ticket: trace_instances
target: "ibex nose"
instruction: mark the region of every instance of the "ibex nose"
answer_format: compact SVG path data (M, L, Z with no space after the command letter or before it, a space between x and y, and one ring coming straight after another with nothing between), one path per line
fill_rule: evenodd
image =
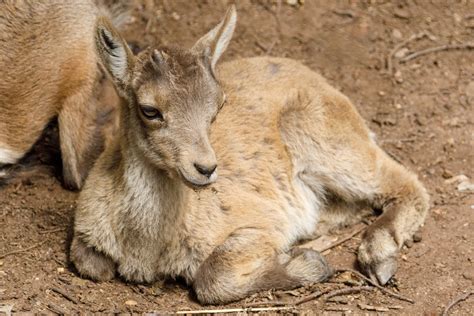
M199 173L207 177L208 178L210 178L212 174L213 174L217 167L217 164L209 165L207 166L196 163L194 163L194 166Z

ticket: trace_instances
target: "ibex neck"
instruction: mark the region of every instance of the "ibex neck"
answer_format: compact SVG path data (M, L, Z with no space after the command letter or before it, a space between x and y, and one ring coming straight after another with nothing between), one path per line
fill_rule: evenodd
M165 171L159 169L154 166L133 147L122 145L124 192L127 206L127 210L130 220L134 221L138 229L150 235L155 236L160 234L167 233L170 228L180 224L183 217L189 194L186 186L178 179L173 179L168 176Z

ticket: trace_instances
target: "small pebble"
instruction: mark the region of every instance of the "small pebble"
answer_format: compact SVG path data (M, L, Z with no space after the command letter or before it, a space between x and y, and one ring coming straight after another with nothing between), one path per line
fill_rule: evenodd
M456 24L460 24L462 21L461 15L460 17L459 14L455 13L453 14L453 18Z
M400 30L397 29L393 29L392 32L392 37L397 40L400 40L404 37L403 36Z
M406 241L405 242L405 246L408 248L412 248L414 243L412 240L408 240Z
M470 98L474 98L474 81L471 81L467 86L465 91L467 96Z
M398 18L404 19L408 19L410 18L410 14L407 10L400 8L396 8L394 11L394 16Z
M413 237L413 241L416 242L420 242L422 241L422 237L421 234L417 233L415 233Z
M395 52L394 57L398 59L402 58L408 55L409 51L409 49L407 48L403 48L399 49L399 50Z
M58 267L60 268L57 268L57 272L60 273L64 273L65 271L66 270L62 267Z
M398 70L397 70L394 75L395 80L397 83L401 83L403 82L402 73Z
M124 302L126 303L125 304L129 306L134 306L138 304L136 301L132 300L128 300Z
M465 279L470 280L474 280L474 271L467 271L469 272L464 272L462 275Z
M172 18L177 21L180 20L180 16L177 12L173 12L171 15Z
M453 173L446 169L444 169L442 175L443 178L446 179L452 178L454 176Z

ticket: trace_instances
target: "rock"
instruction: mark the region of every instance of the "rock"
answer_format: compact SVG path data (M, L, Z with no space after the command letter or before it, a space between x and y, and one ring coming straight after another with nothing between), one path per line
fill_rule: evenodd
M456 24L460 24L462 21L462 19L460 15L456 13L454 13L453 16L454 21Z
M444 168L442 175L443 178L445 179L449 179L453 177L454 175L449 170L445 169Z
M177 12L173 12L171 15L172 18L177 21L180 20L181 17L180 16Z
M298 0L286 0L286 3L291 6L296 6L298 4Z
M124 302L126 303L125 304L129 306L134 306L138 304L136 301L132 300L128 300Z
M73 278L72 277L71 284L74 286L83 287L81 286L86 286L88 282L85 280L81 278L75 278L77 277Z
M409 19L411 16L409 12L409 11L406 10L401 8L396 8L394 11L394 16L398 18L405 19Z
M447 125L451 127L460 127L461 125L460 119L458 117L454 117L443 121L442 124L446 126Z
M469 99L470 98L474 98L474 81L471 81L467 86L465 92Z
M394 75L395 80L397 83L401 83L403 82L402 73L398 70L397 70Z
M405 242L405 246L408 248L412 248L414 244L412 240L408 240L406 241Z
M445 184L450 184L458 182L463 182L469 180L469 179L466 175L462 174L455 176L450 178L450 179L445 180Z
M422 237L421 234L417 233L416 232L413 236L413 241L416 242L420 242L422 241Z
M394 57L398 59L402 58L408 55L409 51L409 49L405 47L403 48L402 48L395 52Z
M397 29L393 29L392 32L392 37L397 40L400 40L404 37L403 36L400 30Z
M467 180L465 180L458 184L457 189L457 190L461 192L468 191L474 191L474 184Z
M62 267L58 267L60 268L57 268L57 272L60 273L64 273L65 271L66 270Z
M0 313L3 314L8 315L12 315L12 311L14 306L12 305L4 304L0 304Z
M462 273L463 278L467 279L468 280L474 281L474 268L468 268L467 271L463 272L463 275Z

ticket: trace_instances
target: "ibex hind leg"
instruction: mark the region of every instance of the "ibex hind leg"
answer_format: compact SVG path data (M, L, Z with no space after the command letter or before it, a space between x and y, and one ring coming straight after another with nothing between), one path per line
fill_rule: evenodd
M72 242L70 252L70 259L81 276L89 278L98 281L106 281L114 278L116 271L116 265L112 259L99 252L94 248L89 246L83 241L79 237L75 236Z
M218 247L214 251L200 267L194 279L193 286L198 299L202 304L220 304L235 301L243 298L254 292L271 289L290 289L310 283L320 282L328 278L332 272L325 260L320 254L313 250L307 249L295 249L287 253L279 254L269 239L268 232L249 228L236 231L227 239L225 243Z
M104 136L102 131L104 122L100 118L99 112L97 108L97 102L92 95L92 91L90 87L84 85L79 92L65 99L61 110L58 117L60 140L60 144L63 168L63 177L64 185L70 189L80 189L91 167L95 160L102 151L104 147Z
M375 144L362 120L347 98L335 92L335 94L311 99L307 93L299 94L292 99L280 123L282 137L292 157L296 175L316 192L326 192L349 204L356 203L364 203L373 208L382 209L382 215L367 229L359 250L358 257L360 265L370 277L384 285L396 271L398 251L406 240L411 238L424 221L428 208L428 196L424 188L414 175L390 158Z

